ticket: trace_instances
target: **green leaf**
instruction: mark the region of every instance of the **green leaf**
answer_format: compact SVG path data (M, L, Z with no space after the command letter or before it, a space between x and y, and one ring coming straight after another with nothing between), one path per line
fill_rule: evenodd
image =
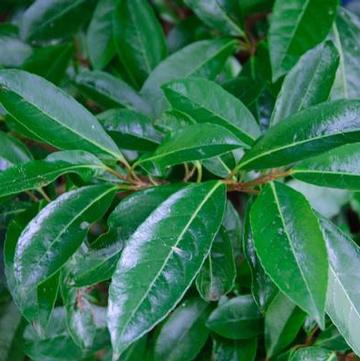
M59 84L64 76L74 50L72 44L60 44L58 45L52 45L45 47L36 49L32 55L28 57L21 68L27 71L41 76L55 84Z
M152 71L167 55L167 48L163 30L151 6L147 0L127 0L123 1L118 1L118 3L114 17L114 36L116 48L120 59L132 82L136 88L139 88Z
M21 41L18 37L18 32L17 27L10 24L0 24L0 46L2 50L0 54L0 67L20 67L27 58L32 54L32 50L31 46Z
M101 217L109 206L115 193L115 187L107 185L99 185L86 187L66 193L47 205L28 225L21 234L17 243L14 261L15 277L23 292L30 290L54 274L70 257L77 249L83 240L88 230L89 224Z
M214 361L244 361L242 360L250 361L254 361L256 356L257 346L257 339L255 338L247 340L228 340L217 338L214 342L213 349Z
M58 177L67 173L76 173L84 179L90 179L94 176L99 175L106 170L106 166L92 154L82 151L65 151L54 153L44 160L36 160L13 166L6 170L0 173L0 197L16 194L27 190L40 188L47 185L57 179Z
M115 144L102 128L95 117L87 110L64 92L52 84L36 75L31 74L20 70L0 70L0 101L8 113L31 133L38 137L45 142L61 149L82 149L97 154L108 154L122 161L123 157Z
M211 27L213 27L226 35L241 36L245 35L239 24L239 21L232 16L236 12L231 12L228 10L232 10L227 8L235 3L233 0L227 1L209 0L205 1L197 0L184 0L185 4L206 24Z
M108 325L111 335L115 361L130 344L138 339L162 320L176 305L190 286L201 267L210 250L212 242L220 226L225 206L225 186L219 182L207 182L186 187L173 194L165 201L158 206L130 237L120 259L110 287L108 319Z
M328 102L309 108L289 117L272 128L256 143L252 149L247 152L237 168L250 169L263 169L285 165L316 155L347 143L353 143L358 141L358 137L360 133L360 102L355 100L342 100L340 101Z
M332 323L328 328L321 332L317 338L314 344L316 346L332 350L340 352L345 352L349 350L350 348L344 339L336 328Z
M116 52L113 36L113 17L116 7L116 0L100 0L97 5L93 14L92 19L87 30L86 39L86 43L89 56L92 65L95 69L100 70L104 68L111 60L114 56Z
M250 217L256 252L266 272L282 292L301 308L313 317L322 328L324 327L325 307L326 294L328 281L328 267L326 246L320 228L318 220L304 196L291 188L281 183L276 182L266 185L252 207Z
M255 119L248 109L235 97L214 82L199 78L189 78L184 80L174 81L164 86L163 88L166 98L173 108L186 114L193 118L196 122L203 123L213 123L224 127L231 131L242 141L247 145L252 145L257 137L260 135L260 129Z
M11 303L1 304L0 307L0 342L1 348L0 361L23 361L24 359L23 346L22 335L25 323L21 318L21 316L14 303L12 301Z
M256 253L253 236L251 229L250 218L250 211L251 203L247 205L244 220L244 225L242 235L243 253L250 268L251 276L251 291L255 301L261 311L264 313L270 304L277 292L277 288L269 277L265 272Z
M286 77L283 83L275 105L271 120L272 124L275 124L297 112L322 102L328 100L335 78L336 73L339 63L339 54L332 42L328 41L304 54Z
M347 10L340 7L338 10L336 21L333 26L332 38L340 54L340 63L332 95L332 97L336 99L341 98L360 98L360 64L358 60L358 50L360 47L360 21L359 17Z
M358 271L360 264L360 248L346 234L330 222L321 217L321 223L323 230L329 255L329 282L326 306L326 311L334 324L356 354L360 354L360 316L358 284L359 276Z
M203 123L189 126L166 138L153 154L142 158L136 162L136 166L144 163L153 162L161 168L186 162L210 158L214 156L223 154L231 150L242 147L242 142L229 131L225 128L212 124Z
M310 158L296 165L291 172L292 176L305 182L321 186L353 190L360 190L360 143L355 143L351 144L347 144L315 157Z
M104 108L121 106L146 113L149 112L149 107L136 91L123 80L103 71L91 71L85 70L76 76L75 81L77 85L84 94L95 101Z
M7 230L4 248L4 257L5 273L8 286L14 301L20 311L27 320L32 323L35 328L40 332L46 327L54 306L58 290L58 282L59 278L57 273L51 277L36 288L26 290L26 293L22 292L21 285L18 285L15 277L14 260L17 242L21 234L38 210L38 206L33 206L15 217L10 223Z
M238 339L250 339L262 333L263 324L259 310L251 295L242 295L228 300L220 304L210 315L207 322L209 329L226 338L237 340Z
M199 76L211 79L215 79L217 75L222 69L227 59L234 51L238 44L237 41L229 39L216 39L212 40L206 40L195 42L173 54L160 63L149 76L142 88L141 92L144 97L152 105L154 114L158 115L167 107L161 90L161 86L170 81L191 76Z
M80 252L77 259L72 268L73 279L77 287L89 286L111 278L114 271L121 252L128 240L136 230L150 215L159 205L182 187L180 184L171 184L151 188L137 192L127 197L119 203L109 216L107 221L108 229L106 233L99 237L93 247L86 252ZM131 217L127 216L131 213Z
M30 325L26 329L24 334L25 342L25 352L33 361L77 361L85 359L85 357L89 356L102 349L107 345L109 337L106 329L105 318L105 308L97 307L93 310L96 314L96 335L94 344L92 349L87 351L81 350L73 341L67 331L66 325L64 308L56 308L48 326L42 335L37 334Z
M153 125L151 119L143 114L131 110L119 109L111 109L98 115L98 119L105 129L115 141L119 148L123 149L136 150L143 152L150 151L154 151L161 141L163 136Z
M337 359L336 353L332 351L316 347L309 347L305 348L302 348L298 350L290 357L290 361L336 361Z
M305 321L306 314L299 309L296 305L280 292L279 292L268 307L265 316L265 342L267 355L268 359L277 354L287 347L296 337Z
M51 40L55 38L62 38L70 35L77 31L82 24L89 19L96 2L93 0L36 0L25 12L22 17L21 26L21 34L22 38L31 41Z
M164 323L155 341L153 355L154 360L181 361L192 361L200 351L208 339L209 331L206 326L205 322L210 312L210 306L199 298L193 298L183 302L182 304L178 306L168 319Z
M0 152L0 178L2 175L2 171L14 165L24 163L31 161L33 157L30 152L25 145L15 138L5 133L0 131L0 145L1 143Z
M233 251L231 241L224 228L222 226L213 243L209 257L206 260L196 279L196 286L199 293L204 300L209 301L217 301L224 295L231 291L234 286L236 272Z
M271 64L273 73L273 80L276 80L292 68L300 57L307 51L324 40L328 34L330 30L335 17L338 4L338 0L330 0L326 1L316 0L307 1L299 0L293 0L290 2L286 0L276 0L271 17L269 35ZM317 21L313 21L316 17Z

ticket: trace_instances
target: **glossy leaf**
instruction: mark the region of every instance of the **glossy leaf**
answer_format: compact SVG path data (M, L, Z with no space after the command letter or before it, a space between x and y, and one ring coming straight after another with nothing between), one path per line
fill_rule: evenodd
M108 319L108 324L111 335L115 360L130 345L158 323L175 307L191 284L199 270L210 250L212 242L220 226L225 206L225 186L219 182L208 182L198 185L191 185L175 193L157 207L151 214L136 230L129 239L120 259L110 287ZM156 257L153 256L156 251Z
M136 91L123 80L103 71L90 71L84 70L76 77L75 82L83 93L93 99L100 105L104 107L110 107L121 106L139 111L145 113L149 111L149 107Z
M139 88L152 71L167 55L167 49L164 34L161 26L157 19L151 6L147 0L123 0L118 2L114 18L114 35L117 51L122 63L134 85Z
M166 107L163 95L161 90L161 86L170 81L191 76L200 76L210 79L214 79L223 67L227 59L234 51L237 45L237 41L226 39L218 39L214 40L206 40L195 42L173 54L160 63L149 76L142 88L141 92L145 99L147 99L152 106L155 115L159 115Z
M227 8L231 3L236 3L233 1L226 1L210 0L206 1L196 0L184 0L185 4L191 8L194 12L205 24L218 30L227 35L240 36L245 35L239 24L239 21L229 12Z
M333 29L331 37L337 47L340 54L340 63L332 95L332 97L336 99L343 98L359 98L360 96L359 74L360 70L360 65L358 61L358 50L360 47L360 21L359 17L344 8L339 8L336 20L333 26Z
M283 83L275 105L271 120L272 124L275 124L297 112L322 102L328 100L332 88L339 63L339 54L332 42L328 41L305 53L286 77Z
M192 361L204 345L209 335L209 331L206 326L205 322L210 312L210 305L198 298L194 298L186 301L178 306L168 319L164 323L155 341L153 356L153 360L182 361Z
M149 161L156 163L159 167L164 168L168 166L192 161L210 158L219 155L223 154L231 150L242 147L242 143L229 131L225 128L212 124L204 123L189 126L177 132L173 135L165 139L152 155L140 159L136 164L141 164Z
M353 144L349 144L333 149L323 154L306 160L296 165L292 171L292 176L305 182L321 186L345 189L360 190L360 143L355 143Z
M91 63L95 69L100 70L104 68L111 60L115 55L116 51L113 39L113 17L116 7L116 0L100 0L97 4L87 31L86 38L87 50L88 50Z
M340 352L344 352L348 351L350 347L348 345L344 339L336 328L332 323L329 327L319 334L314 345L319 347L337 351Z
M284 184L278 183L271 183L264 188L252 207L250 217L256 252L266 272L282 292L301 308L314 317L320 326L324 328L325 304L328 280L328 270L327 253L324 240L321 232L318 220L304 196Z
M260 135L260 129L255 119L248 109L236 98L214 82L199 78L189 78L185 80L175 81L165 85L163 88L166 98L173 108L191 116L196 122L203 123L213 123L224 127L231 131L242 141L247 145L252 145L257 137Z
M15 277L17 281L24 289L28 290L35 287L40 283L51 276L64 264L80 245L86 235L89 225L103 215L112 200L115 190L115 186L103 185L86 187L66 193L49 204L29 223L20 236L16 248L14 263Z
M338 0L318 0L312 1L294 0L290 2L286 0L276 0L274 5L273 12L270 23L269 37L271 62L273 74L273 80L276 80L283 75L293 67L302 54L325 39L329 32L335 17L338 4ZM318 21L313 21L315 17Z
M0 197L11 195L32 189L37 189L47 185L57 179L58 177L67 173L75 173L85 179L88 179L95 175L99 175L106 170L106 166L98 159L93 155L89 153L81 151L63 151L51 155L45 160L36 160L14 166L0 173L0 182L1 186L0 193Z
M329 283L326 306L326 311L334 324L356 354L360 353L359 331L360 329L360 317L358 283L358 271L360 263L360 249L347 235L329 221L322 217L321 222L329 254Z
M2 171L12 166L12 165L24 163L28 162L32 160L32 156L30 152L25 145L15 138L5 133L0 131L0 145L1 143L0 152L0 171ZM3 175L0 173L0 177Z
M70 35L76 31L90 16L96 2L93 0L36 0L25 12L22 18L21 27L21 36L27 40L34 41L49 40L55 38L62 38Z
M214 241L210 253L196 279L196 285L199 293L204 300L209 301L216 301L220 299L220 297L231 291L234 286L236 272L233 251L231 241L224 228L221 228Z
M259 335L262 331L262 324L261 315L258 308L251 295L242 295L228 300L218 305L218 306L211 314L208 319L207 324L210 330L226 338L235 340L242 339L249 339Z
M213 348L214 361L240 361L245 360L250 361L254 361L256 356L257 347L257 343L256 338L246 340L233 340L215 339L214 343Z
M250 205L248 205L245 213L244 226L242 236L243 253L250 268L251 276L251 291L255 301L261 311L264 313L277 293L278 292L276 287L270 278L265 272L256 253L253 236L251 229L250 218Z
M289 117L269 130L254 146L251 150L247 152L238 167L246 169L262 169L281 166L316 155L347 143L353 143L358 141L358 134L360 134L360 102L352 100L342 100L333 102L325 103L309 108Z
M72 44L58 44L36 49L32 55L28 57L21 68L27 71L41 76L55 84L59 84L64 76L74 50Z
M315 347L308 347L306 348L302 348L298 350L290 357L290 361L336 361L337 359L335 352Z
M102 128L94 116L71 97L64 92L47 81L35 75L19 70L0 70L0 101L8 113L19 123L36 136L43 140L43 141L61 149L81 149L98 154L107 154L119 159L123 159L122 155L115 144Z
M299 309L296 305L280 292L274 298L266 312L265 317L265 341L267 353L267 357L269 358L285 349L295 338L299 332L304 322L305 322L306 314Z
M115 141L119 148L124 149L137 150L142 152L155 150L164 136L154 127L150 118L140 113L134 111L122 109L112 109L98 115L99 120L103 126Z
M107 222L108 230L105 234L101 235L91 249L86 252L80 252L72 269L72 277L77 287L89 286L111 278L122 250L127 241L136 230L150 215L157 207L174 193L181 189L182 185L170 184L151 188L137 192L127 197L119 203L109 216ZM131 217L127 216L131 213Z

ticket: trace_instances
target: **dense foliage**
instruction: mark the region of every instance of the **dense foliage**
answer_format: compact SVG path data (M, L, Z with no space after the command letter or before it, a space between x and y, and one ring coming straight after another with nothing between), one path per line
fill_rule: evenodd
M313 361L356 360L360 352L360 249L358 245L360 224L360 32L359 3L324 0L0 0L0 239L4 248L0 289L0 361L119 361Z

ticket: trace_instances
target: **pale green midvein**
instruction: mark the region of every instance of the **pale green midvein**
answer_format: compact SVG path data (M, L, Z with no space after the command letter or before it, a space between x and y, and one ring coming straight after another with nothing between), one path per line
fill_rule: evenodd
M274 183L272 181L270 184L275 201L279 214L279 216L283 225L284 230L288 240L288 242L292 252L297 265L303 279L304 283L311 298L315 306L316 307L312 294L312 293L307 283L307 279L305 277L303 273L303 271L299 264L297 259L295 250L294 250L291 242L291 238L287 230L286 223L281 210L280 204L275 187Z
M126 328L137 311L150 292L153 286L167 264L168 260L170 259L174 252L174 248L176 248L181 241L184 235L187 231L197 215L201 210L204 205L210 198L217 188L223 184L222 182L217 182L210 192L206 195L202 201L196 209L185 226L183 230L177 238L175 244L172 246L168 256L165 259L162 265L147 289L146 290L143 296L140 300L127 319L126 323L122 326L122 330L120 336L126 331Z
M102 198L104 197L111 192L112 192L118 188L116 187L111 187L106 191L101 194L101 195L94 199L73 218L72 217L71 221L66 224L59 233L50 244L46 249L42 256L40 258L34 265L34 267L37 267L45 256L46 256L50 248L54 245L70 226L94 204ZM47 275L49 276L46 279L39 281L42 282L51 277L53 275Z

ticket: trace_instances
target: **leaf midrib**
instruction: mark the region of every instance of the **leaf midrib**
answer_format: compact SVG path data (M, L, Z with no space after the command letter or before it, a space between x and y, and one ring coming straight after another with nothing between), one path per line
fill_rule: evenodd
M122 327L122 330L119 335L119 339L123 335L132 319L143 303L150 292L156 281L163 271L169 260L173 256L174 250L182 240L183 237L190 227L192 223L205 204L211 197L216 190L222 185L222 182L217 182L213 187L206 195L195 210L193 214L176 240L175 245L171 246L170 251L168 255L165 259L162 265L147 289L146 290L143 296L133 310L125 323Z

